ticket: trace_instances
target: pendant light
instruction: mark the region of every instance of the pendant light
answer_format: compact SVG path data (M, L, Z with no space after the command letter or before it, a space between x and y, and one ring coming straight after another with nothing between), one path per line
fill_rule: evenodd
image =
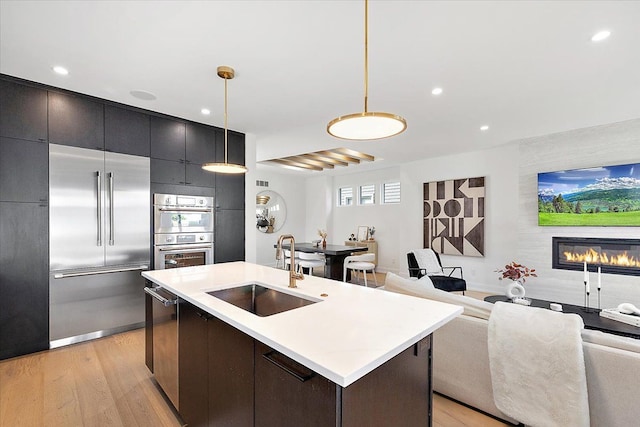
M364 79L364 112L356 113L338 117L329 122L327 126L327 132L331 135L338 138L350 140L372 140L390 137L401 133L406 129L407 125L405 119L400 116L391 113L383 112L368 112L368 0L365 0L365 56Z
M224 163L217 162L213 163L207 163L203 164L202 169L212 172L216 172L226 174L242 174L247 172L247 168L243 165L228 163L228 146L227 105L227 81L234 78L235 73L233 68L226 66L219 66L217 69L217 75L225 80L224 118Z

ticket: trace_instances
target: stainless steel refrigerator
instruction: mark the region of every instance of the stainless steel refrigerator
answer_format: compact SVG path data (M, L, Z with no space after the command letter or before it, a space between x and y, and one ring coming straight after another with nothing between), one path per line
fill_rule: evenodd
M52 348L139 327L144 325L144 281L139 271L148 269L150 258L150 162L149 158L60 145L49 144L50 207L50 344Z

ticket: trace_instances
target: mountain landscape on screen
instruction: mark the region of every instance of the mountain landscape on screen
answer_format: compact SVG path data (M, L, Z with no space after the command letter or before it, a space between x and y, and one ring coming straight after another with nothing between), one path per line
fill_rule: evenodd
M632 164L538 173L538 224L544 226L640 226L640 163Z

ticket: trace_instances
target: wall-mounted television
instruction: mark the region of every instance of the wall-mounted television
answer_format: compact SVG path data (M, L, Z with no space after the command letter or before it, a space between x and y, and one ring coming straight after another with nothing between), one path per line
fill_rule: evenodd
M538 173L538 225L545 226L640 226L640 163Z

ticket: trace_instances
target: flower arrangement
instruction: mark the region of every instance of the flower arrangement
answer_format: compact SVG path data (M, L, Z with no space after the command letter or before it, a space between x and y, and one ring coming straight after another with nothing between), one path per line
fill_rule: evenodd
M527 277L537 277L536 270L535 269L531 269L514 261L513 261L509 264L508 264L502 269L494 270L502 275L499 278L499 280L505 279L509 279L522 284L525 283Z
M323 229L318 229L318 235L324 240L325 240L327 236L327 232Z
M373 235L374 235L376 230L375 227L376 226L371 226L373 227L369 227L369 239L372 240L373 240Z

